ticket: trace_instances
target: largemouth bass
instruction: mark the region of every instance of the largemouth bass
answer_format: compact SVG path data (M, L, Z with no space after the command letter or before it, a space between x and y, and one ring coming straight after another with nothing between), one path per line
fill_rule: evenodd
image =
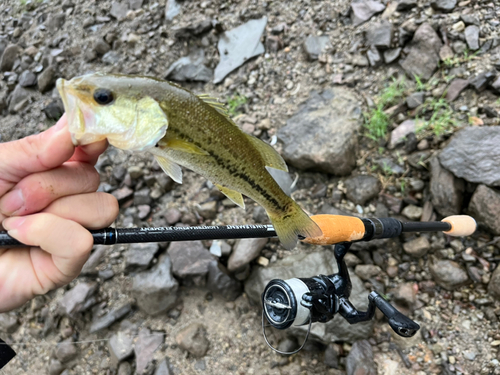
M188 168L210 180L233 202L244 208L243 193L265 208L282 244L289 249L294 247L299 236L316 238L322 234L321 229L299 206L296 202L283 192L266 168L288 171L286 163L272 147L259 139L243 133L230 118L222 104L207 96L198 96L175 84L149 77L117 75L105 75L96 73L73 78L69 81L60 78L56 83L68 117L68 126L75 145L83 145L106 139L114 146L124 150L151 152L163 170L176 182L182 183L182 172L180 166Z

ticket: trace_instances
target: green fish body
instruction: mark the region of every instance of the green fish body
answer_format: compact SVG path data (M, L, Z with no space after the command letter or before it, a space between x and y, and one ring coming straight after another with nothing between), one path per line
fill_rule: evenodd
M164 171L178 183L182 182L181 165L211 180L229 199L244 208L242 193L265 208L283 245L289 249L294 247L299 236L316 238L322 234L321 230L298 205L294 200L284 193L266 168L272 168L287 171L286 163L272 147L259 139L242 132L226 113L224 107L214 99L206 96L198 96L175 84L147 77L94 74L75 78L69 81L59 80L58 87L68 114L68 126L76 144L88 144L105 138L116 147L136 151L146 151L152 153Z

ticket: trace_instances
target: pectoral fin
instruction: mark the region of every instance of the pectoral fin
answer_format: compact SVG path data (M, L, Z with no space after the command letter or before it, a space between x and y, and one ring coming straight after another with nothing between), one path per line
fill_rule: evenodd
M237 205L244 209L245 207L244 201L242 195L238 192L222 186L218 184L215 184L216 187L228 198Z
M158 153L152 152L154 155L156 160L165 173L169 176L176 182L180 184L182 184L182 172L181 167L177 164L168 159L163 156L159 155Z

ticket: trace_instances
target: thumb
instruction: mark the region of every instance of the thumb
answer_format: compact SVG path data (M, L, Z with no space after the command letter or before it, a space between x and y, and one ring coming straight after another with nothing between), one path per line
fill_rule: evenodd
M44 132L15 141L0 144L0 197L4 194L15 184L27 175L52 169L60 165L72 157L74 151L74 146L67 128L67 122L66 117L64 114L56 125Z

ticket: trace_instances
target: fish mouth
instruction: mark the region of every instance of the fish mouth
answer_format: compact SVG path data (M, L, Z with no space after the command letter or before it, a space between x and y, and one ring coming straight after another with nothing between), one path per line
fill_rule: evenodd
M80 111L76 103L76 99L74 95L71 95L70 90L65 79L59 78L56 82L56 86L59 93L61 97L66 114L67 114L68 128L70 132L72 141L74 146L78 146L80 143L76 136L76 131L81 129L82 133L85 128L85 124L80 123L76 114Z

